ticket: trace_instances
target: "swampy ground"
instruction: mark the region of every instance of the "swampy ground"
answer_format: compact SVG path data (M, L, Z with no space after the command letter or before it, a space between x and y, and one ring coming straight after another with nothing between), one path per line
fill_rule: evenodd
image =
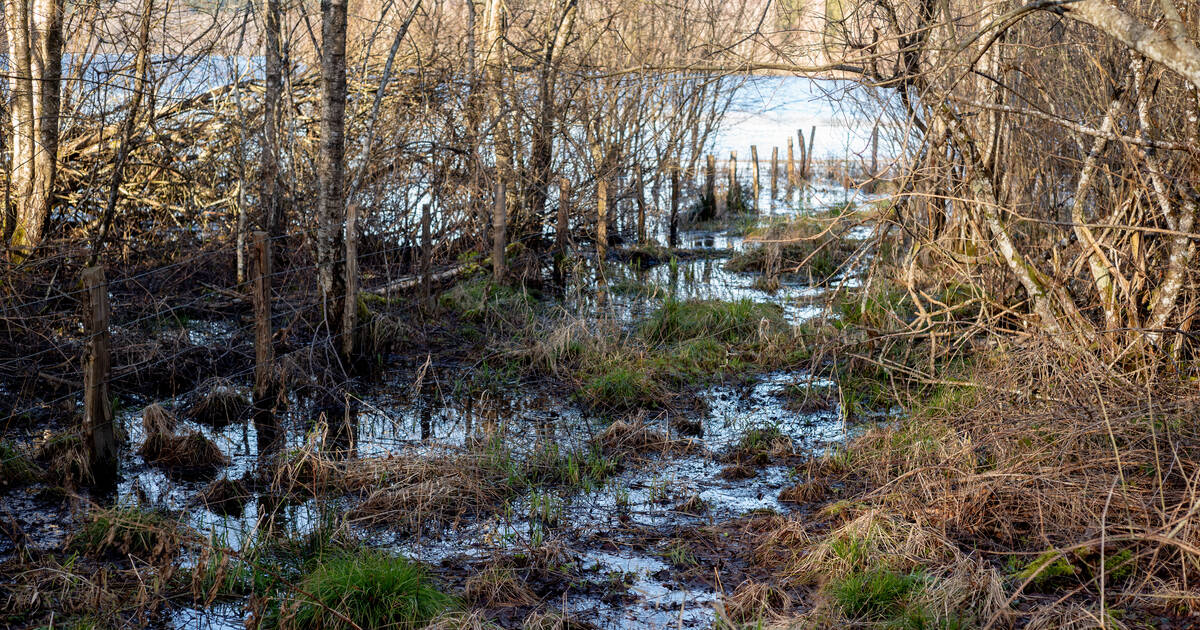
M470 267L430 295L368 296L370 367L349 389L332 393L293 357L282 413L287 442L277 456L259 457L249 406L249 323L235 312L159 322L149 338L187 344L217 369L180 395L152 383L113 402L127 441L118 488L107 496L82 489L83 463L70 409L56 408L12 420L5 426L0 524L0 623L11 627L332 628L616 628L867 627L918 628L1195 627L1197 570L1194 562L1197 432L1190 375L1150 392L1115 382L1100 367L1033 338L1020 341L969 328L990 305L967 287L941 288L938 312L917 312L896 279L906 271L877 237L886 227L887 201L821 185L765 215L696 226L682 235L682 248L617 246L601 267L584 255L562 272L567 282L493 283L485 267ZM962 321L962 333L942 338L917 335L924 325Z

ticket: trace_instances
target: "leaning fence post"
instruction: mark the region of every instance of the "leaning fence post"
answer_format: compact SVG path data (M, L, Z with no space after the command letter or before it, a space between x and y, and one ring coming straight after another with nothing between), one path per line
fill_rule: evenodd
M752 178L753 208L757 214L759 210L760 178L758 153L756 145L751 145Z
M810 170L813 160L814 142L816 126L815 125L811 127L808 139L808 146L805 155L804 176L806 179L811 177L811 170Z
M254 421L258 451L260 455L275 451L280 445L280 434L274 411L277 394L275 389L274 360L270 282L272 263L271 243L265 231L255 231L252 235L253 255L251 261L252 297L255 321Z
M799 180L807 179L807 152L803 131L801 129L797 129L797 136L799 147L800 157L799 162L799 166L797 174Z
M89 456L89 465L93 482L99 487L111 487L116 481L118 469L118 442L113 419L109 385L111 362L111 338L109 330L110 309L107 284L102 267L95 266L85 269L82 278L87 295L84 325L87 338L84 371L84 433Z

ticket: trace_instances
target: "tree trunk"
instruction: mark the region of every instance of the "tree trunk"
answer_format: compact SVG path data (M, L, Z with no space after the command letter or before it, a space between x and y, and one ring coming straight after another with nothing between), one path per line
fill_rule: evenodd
M318 165L318 280L326 310L326 319L331 331L340 331L340 321L344 308L344 276L342 272L343 232L345 220L344 185L344 121L346 101L346 61L345 57L347 12L346 0L322 0L321 114Z
M283 65L281 43L281 12L279 0L264 0L264 73L265 89L263 105L263 133L260 214L255 223L273 239L284 234L284 216L280 197L279 152L280 104L283 93ZM283 250L283 247L276 246L275 250Z
M34 210L32 206L35 133L30 40L30 0L5 0L6 33L9 49L9 77L11 132L11 186L15 207L15 222L11 232L11 242L13 249L22 252L34 246L40 238L41 222L31 214Z
M36 78L33 91L33 107L36 143L34 154L32 193L28 218L29 225L36 228L29 245L37 245L53 210L54 200L54 187L57 171L58 140L60 124L62 52L63 46L63 0L33 0L32 30L33 34L32 76Z

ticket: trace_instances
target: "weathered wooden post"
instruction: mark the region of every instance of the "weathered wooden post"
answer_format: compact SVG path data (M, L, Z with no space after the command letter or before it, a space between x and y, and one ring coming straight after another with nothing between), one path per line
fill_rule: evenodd
M608 237L608 182L605 176L601 176L597 182L597 217L596 248L598 265L601 269L605 260Z
M422 207L421 225L422 245L422 301L427 306L431 306L432 284L432 258L433 250L431 232L431 207L429 203L425 203Z
M878 125L873 127L872 134L872 147L871 158L870 177L874 178L878 176L878 148L879 132Z
M702 214L702 219L711 219L715 212L716 208L715 185L716 174L715 159L713 155L709 154L707 158L706 168L707 166L704 194L705 196L702 204L703 209Z
M671 192L669 226L668 246L675 249L678 245L678 213L680 201L680 168L677 163L672 165L671 170Z
M109 392L111 336L109 330L110 309L107 284L102 267L96 266L85 269L82 278L87 295L87 303L85 308L84 327L87 338L84 369L84 438L89 457L89 467L93 482L97 487L110 488L115 485L118 471L118 454L119 446L112 415L112 405Z
M807 178L806 171L806 145L803 133L801 129L797 129L797 134L800 156L798 172L797 171L798 180L803 180Z
M646 242L646 210L644 197L645 195L644 187L643 170L640 163L635 166L635 189L637 209L637 245L644 245Z
M738 168L738 160L736 151L731 151L730 155L728 169L729 185L729 189L731 196L739 188L737 170Z
M570 188L570 183L568 179L564 177L560 179L559 196L559 202L557 210L556 232L555 235L556 242L555 244L558 255L565 258L567 253L568 241L568 219Z
M778 147L774 146L772 151L771 166L771 198L774 199L777 194L778 159Z
M357 202L348 205L345 238L345 293L343 297L342 340L341 352L344 366L348 369L353 363L355 355L357 328L359 281L357 251L357 220L359 209Z
M506 239L506 185L502 177L496 178L493 214L493 248L492 257L493 279L496 283L502 283L506 274L505 261Z
M251 278L252 298L255 322L255 380L253 392L254 422L258 452L260 456L275 452L281 444L279 427L275 416L274 409L277 397L276 382L274 375L274 359L270 283L272 263L272 249L270 240L266 231L255 231L252 235Z
M795 187L796 181L796 172L793 145L793 140L789 135L787 143L787 187L789 192Z
M808 139L808 146L805 152L804 176L806 180L811 177L811 167L813 160L814 142L816 126L815 125L811 127Z
M757 214L759 210L760 178L758 154L756 145L751 145L752 178L753 208Z

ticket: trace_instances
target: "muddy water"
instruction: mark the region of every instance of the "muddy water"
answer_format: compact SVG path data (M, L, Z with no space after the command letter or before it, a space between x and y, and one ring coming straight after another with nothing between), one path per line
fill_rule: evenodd
M712 605L722 594L707 581L684 576L668 559L671 541L692 531L763 511L788 512L791 508L777 499L780 491L796 482L790 465L777 458L747 478L723 478L724 457L749 428L774 427L789 438L795 455L818 453L848 437L838 408L802 413L788 409L788 387L823 386L802 372L773 372L699 391L702 410L686 414L703 428L692 449L632 463L592 490L519 496L496 515L468 520L449 530L423 532L419 538L382 528L358 531L370 544L394 550L460 573L499 555L524 552L542 545L560 545L587 585L572 587L551 607L603 628L708 627L714 618ZM609 420L583 412L572 401L538 391L501 391L478 398L455 397L453 383L437 381L437 366L415 395L413 369L396 370L395 376L361 394L354 448L359 456L370 457L463 445L483 433L499 431L515 451L531 451L543 439L569 450L581 449L608 426ZM605 317L632 327L666 299L746 299L780 304L788 321L796 324L821 314L828 289L809 286L800 278L784 277L781 288L770 294L755 286L755 275L726 271L726 258L745 246L736 229L682 232L682 245L706 254L643 269L610 260L605 269L606 300L593 282L576 285L562 302L565 309L586 317ZM129 453L124 459L117 501L176 510L197 530L237 550L254 534L261 507L252 499L238 516L222 516L206 509L196 498L206 481L176 478L146 464L136 452L144 439L139 410L153 401L178 409L183 400L127 400L117 418L130 437ZM218 429L181 420L181 429L197 429L215 442L232 461L220 474L234 480L256 470L256 438L252 424L237 423ZM286 505L275 521L301 536L351 507L351 499L314 499ZM776 201L764 218L802 213L865 198L835 187L819 185L786 201ZM247 613L234 602L201 610L181 608L172 613L177 628L241 628ZM30 505L14 509L32 520L30 539L47 550L61 545L65 531L61 515ZM297 399L286 417L288 449L303 445L313 429L314 410ZM227 323L189 322L186 333L194 343L221 343L235 333ZM552 502L558 524L547 526L532 504ZM669 415L645 417L654 428L673 434ZM617 595L596 585L618 583ZM594 278L594 271L584 268L578 277Z
M801 372L772 372L740 383L715 386L699 393L707 409L698 417L704 433L686 454L656 456L626 468L591 491L518 497L503 512L416 537L378 528L360 532L367 541L442 567L478 567L490 558L552 544L564 546L571 561L593 585L570 588L553 607L603 628L708 627L714 619L713 605L722 594L704 581L682 578L669 562L667 553L672 536L754 513L790 511L778 498L780 491L796 482L789 464L769 464L745 479L722 479L723 457L749 428L775 427L790 439L796 455L818 453L848 437L836 404L824 411L801 413L787 409L787 387L825 386ZM609 424L606 420L583 413L570 402L536 393L502 393L480 400L457 399L451 395L412 397L412 380L398 377L361 398L355 449L360 456L378 456L443 445L460 446L487 426L490 432L501 423L507 439L517 442L550 439L569 448L583 446ZM825 289L807 286L796 278L786 279L779 291L768 293L755 287L753 275L725 271L726 257L744 246L741 237L728 230L682 233L686 247L713 249L712 255L639 269L612 262L606 270L609 287L620 284L640 288L596 301L596 287L580 286L564 301L568 309L632 323L652 311L663 298L732 300L746 298L780 304L792 324L821 314ZM126 461L122 500L146 502L185 512L193 526L236 548L254 531L258 507L252 500L240 517L218 516L194 502L200 482L182 482L148 467L135 454ZM197 426L233 459L224 474L234 479L254 469L255 437L251 426L235 425L219 431ZM177 628L236 628L244 622L244 612L237 605L222 605L206 610L180 609L173 618ZM307 533L343 506L313 500L286 507L282 520L294 533ZM559 518L552 528L537 517L533 502L551 502ZM135 413L123 417L135 445L143 438ZM809 202L776 207L776 214L802 212L814 206ZM616 597L595 588L595 584L616 581L622 592ZM833 189L821 203L841 203L851 193ZM299 418L288 444L297 447L305 438ZM647 419L665 433L670 432L667 415ZM450 392L450 384L438 383L432 390Z

